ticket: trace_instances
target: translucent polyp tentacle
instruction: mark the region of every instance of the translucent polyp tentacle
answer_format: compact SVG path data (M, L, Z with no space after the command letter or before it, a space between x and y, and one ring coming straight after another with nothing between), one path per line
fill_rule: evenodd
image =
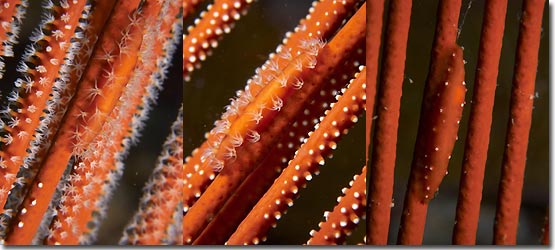
M288 206L292 205L293 200L298 196L299 189L312 179L312 175L318 170L319 166L324 164L324 158L330 155L340 137L358 120L357 116L364 111L366 73L363 69L349 85L343 94L327 113L326 115L307 140L296 153L295 157L288 165L270 188L241 223L235 232L229 239L226 244L232 245L245 244L258 244L265 236L270 227L276 223Z
M343 196L338 198L339 201L332 211L324 213L325 221L320 222L318 231L311 231L311 238L307 241L307 245L319 245L344 244L346 236L356 227L365 213L366 199L366 177L367 169L365 165L360 174L354 176L353 180L349 183L350 187L343 189Z
M545 0L529 0L523 2L522 9L523 15L520 26L512 88L511 93L510 114L507 131L497 201L494 230L494 244L503 245L513 245L517 243L517 235L526 163L528 143L530 139L530 130L532 122L532 113L534 109L534 98L539 47L542 35L542 23Z
M37 230L41 217L47 209L58 182L72 154L84 157L86 147L98 133L119 99L137 61L137 53L142 41L144 18L152 15L158 12L160 6L156 3L147 1L138 10L139 1L119 1L115 6L118 10L117 14L112 15L107 25L108 29L104 30L98 42L95 50L78 88L76 95L70 104L70 108L63 118L60 128L49 151L48 157L44 160L41 168L33 181L29 192L22 203L25 213L19 212L14 221L17 225L8 236L7 243L12 244L28 244ZM89 114L87 119L80 118L82 113ZM43 183L40 187L37 183Z

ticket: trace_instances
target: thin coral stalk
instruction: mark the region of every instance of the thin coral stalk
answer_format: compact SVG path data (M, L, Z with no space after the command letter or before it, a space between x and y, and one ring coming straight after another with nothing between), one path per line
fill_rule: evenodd
M366 199L366 175L367 171L365 166L359 175L355 175L353 179L349 184L350 187L342 190L344 195L338 198L338 203L331 212L324 212L325 221L320 223L318 231L311 231L311 238L307 241L307 245L320 245L341 244L345 242L345 239L356 226L365 213Z
M459 193L453 238L453 244L475 245L481 203L483 182L490 137L490 132L497 79L503 36L507 4L507 0L491 0L486 2L484 17L481 34L481 39L474 88L469 124L466 140L465 152L460 183Z
M367 17L366 36L366 64L368 68L367 73L367 77L368 81L366 90L367 99L366 108L367 106L366 115L366 146L365 150L366 154L366 162L369 158L369 146L373 117L376 88L377 74L378 68L382 30L384 6L384 0L376 0L374 1L369 1L367 7L368 13Z
M304 112L296 116L292 126L288 131L288 136L282 136L278 143L271 150L268 157L246 178L237 190L229 199L219 212L196 240L193 244L223 244L232 233L249 211L256 203L279 175L283 168L287 167L287 159L293 159L296 151L302 142L299 138L304 138L310 131L313 126L317 124L318 118L322 116L327 107L334 102L336 97L335 93L339 91L345 86L340 79L351 72L355 72L356 61L345 63L341 70L333 74L330 81L325 81L322 85L322 89L318 95L312 98L310 103L305 106Z
M366 64L368 68L367 71L367 86L366 91L367 99L366 103L365 130L365 154L366 164L370 165L368 161L369 160L372 123L374 115L374 109L376 89L377 75L379 61L380 48L382 32L384 5L384 0L377 0L375 1L369 1L367 8L368 11L366 29ZM366 237L365 243L368 244L369 237L371 236L367 233L371 231L369 219L371 218L367 216ZM368 205L366 214L370 214L370 208Z
M264 240L266 232L279 220L287 208L293 204L293 199L298 196L299 188L304 186L318 170L318 165L324 165L324 157L329 156L334 148L342 133L344 133L358 120L357 115L362 113L365 102L365 91L366 75L363 69L350 84L343 94L329 111L315 130L297 152L296 156L288 165L267 192L259 201L225 244L231 245L246 244L257 244ZM365 15L365 9L363 5L357 14ZM364 25L362 18L356 18L356 24ZM364 210L363 206L356 209ZM359 32L365 32L362 28Z
M542 19L545 0L525 0L522 7L523 13L520 28L516 57L515 72L513 78L513 84L510 107L510 114L500 182L499 187L499 192L494 230L494 244L512 245L516 244L516 237L518 225L527 150L532 117L535 83L538 60L538 54L540 43Z
M70 178L67 184L63 194L49 229L49 234L45 242L49 244L66 244L89 243L95 236L97 227L89 226L93 221L93 212L96 211L102 214L103 199L111 189L106 183L111 183L118 177L112 173L121 172L121 158L128 150L130 140L136 140L140 122L141 113L150 106L149 99L155 98L156 92L151 90L160 83L156 76L158 69L164 71L166 67L164 61L170 52L171 44L176 31L172 30L179 8L178 4L165 4L158 17L154 16L147 19L146 29L140 51L141 57L133 75L118 105L114 110L98 135L87 150L94 152L90 156L79 158L71 173L74 178ZM79 197L77 204L72 197ZM106 149L101 151L96 150L99 148ZM94 171L94 179L91 177Z
M376 109L377 120L375 124L371 164L368 198L369 200L367 218L368 225L367 240L368 244L376 244L383 245L387 244L389 227L396 155L397 133L400 110L400 103L402 92L402 86L404 78L404 69L411 13L412 1L391 1L389 8L389 14L386 33L384 53L382 65L381 80L378 93L378 103Z

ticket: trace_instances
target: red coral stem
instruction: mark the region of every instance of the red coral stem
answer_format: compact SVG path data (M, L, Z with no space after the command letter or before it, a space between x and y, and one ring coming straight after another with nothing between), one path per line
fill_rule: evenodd
M507 0L487 0L482 29L480 47L477 66L472 104L466 141L464 160L462 170L456 216L456 222L453 235L453 244L471 245L475 244L482 194L483 183L489 142L490 132L497 79L499 62L502 44L507 4Z
M501 177L494 230L494 244L516 245L516 239L526 159L527 149L532 118L535 81L538 62L538 54L540 42L544 0L528 0L523 2L523 11L517 48L515 69L510 107L510 114Z

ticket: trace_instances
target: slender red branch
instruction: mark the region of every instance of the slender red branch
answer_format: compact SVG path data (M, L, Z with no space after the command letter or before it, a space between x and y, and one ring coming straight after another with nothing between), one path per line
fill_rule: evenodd
M366 162L368 160L370 137L373 117L376 87L378 63L380 49L382 30L384 4L384 0L377 0L368 2L367 9L368 13L367 17L366 32L366 53L367 79L368 79L366 91L367 98L366 103Z
M471 245L475 243L482 196L482 191L489 141L498 71L499 62L501 51L507 4L507 0L491 0L486 2L476 74L474 85L474 90L465 149L460 185L453 238L453 244Z
M375 1L369 1L367 8L368 11L366 27L366 66L368 67L367 72L366 102L365 129L365 154L366 156L365 161L368 166L369 164L369 151L370 139L374 110L378 64L380 49L382 30L384 6L384 0L377 0ZM369 243L371 228L370 217L367 217L366 238L365 244ZM370 212L370 208L368 205L366 208L368 215Z
M540 43L542 19L545 0L525 0L522 7L523 11L517 48L515 69L510 107L510 112L501 177L494 230L494 244L512 245L516 244L516 237L518 225L527 150L531 125L535 83L538 61L538 54Z
M0 174L4 176L4 181L0 182L0 207L4 207L9 191L16 180L16 176L21 165L26 166L25 158L34 150L32 142L38 139L34 132L44 124L40 118L46 116L42 110L49 109L48 100L53 98L49 97L53 91L53 87L57 85L56 79L61 76L60 69L64 59L68 54L71 37L75 34L75 28L80 25L79 19L85 7L86 1L76 1L64 6L53 6L50 13L55 18L49 23L44 25L44 29L50 31L50 35L43 35L40 39L41 48L30 55L28 61L36 65L33 70L23 63L19 70L26 75L25 80L21 80L22 86L11 93L14 98L13 104L18 103L18 108L9 114L12 122L7 126L3 126L8 134L0 139L4 144L0 153Z
M395 0L390 3L386 34L381 76L381 83L379 88L376 112L377 118L373 142L368 199L367 228L367 243L374 245L387 245L388 234L390 221L391 203L393 192L394 173L396 154L397 134L400 111L400 103L402 92L402 86L404 78L404 69L412 4L412 0Z
M22 2L21 0L0 0L0 57L13 57L13 46L17 41L17 37L22 16L25 11L26 6L26 2ZM4 78L3 77L5 63L2 61L0 61L0 79Z

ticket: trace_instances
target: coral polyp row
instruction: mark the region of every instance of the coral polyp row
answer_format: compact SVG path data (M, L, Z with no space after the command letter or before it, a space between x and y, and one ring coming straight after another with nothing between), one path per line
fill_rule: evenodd
M316 67L316 57L319 50L324 45L317 39L306 42L301 51L301 55L293 58L286 68L270 82L264 84L265 88L255 98L248 92L242 92L237 101L231 104L238 103L239 107L232 107L230 112L239 112L240 106L246 106L242 114L231 124L228 122L219 123L212 132L216 137L221 139L214 142L215 147L206 149L201 160L203 161L216 172L220 172L225 166L225 162L233 160L237 158L236 149L244 143L257 143L260 139L261 133L270 122L282 108L294 91L303 88L302 75L303 69L310 69Z
M311 238L307 241L307 245L319 245L342 244L345 242L346 237L350 235L352 231L357 225L361 221L365 219L366 195L366 179L367 171L365 166L360 174L354 176L352 181L349 182L349 187L341 190L343 195L337 198L338 204L334 207L332 211L326 211L324 214L325 221L323 221L318 224L319 230L313 230L310 232Z
M145 21L139 15L149 10L154 9L153 5L147 5L144 10L137 9L132 4L125 6L117 2L115 8L128 7L126 15L113 15L106 24L115 30L106 30L100 37L88 65L98 64L98 67L89 66L84 73L71 105L66 112L48 155L44 160L40 169L30 186L31 187L21 206L29 212L24 214L20 212L15 219L18 224L26 225L29 229L18 227L14 228L8 237L9 241L20 242L31 237L27 230L36 231L42 214L46 212L49 201L55 191L55 185L47 185L43 188L37 188L37 183L47 183L60 179L72 155L87 158L92 156L86 150L87 146L99 131L113 109L122 92L137 61L135 54L142 41L142 28L140 24ZM98 55L107 55L99 50L114 50L113 59L109 60ZM101 72L113 73L116 77Z
M36 134L31 149L20 146L27 154L24 167L17 175L18 186L10 192L10 201L2 218L2 238L8 244L88 244L95 240L99 222L104 216L110 196L123 171L123 161L132 142L138 143L140 131L166 76L175 47L181 36L181 3L173 1L159 1L139 0L110 2L70 1L63 0L55 2L47 1L43 7L47 9L40 27L35 31L30 40L36 44L27 48L17 69L22 76L15 81L16 90L6 100L7 112L2 112L10 130L15 130L23 122L32 123L32 118L15 116L24 110L41 115L36 120L39 127L31 130ZM2 147L1 155L14 154L10 147L13 143ZM2 185L12 185L3 181Z
M15 81L13 90L4 101L4 108L1 113L3 134L0 155L1 171L5 177L5 181L0 182L0 203L3 207L6 202L7 194L16 180L15 176L21 167L28 169L35 153L39 151L42 139L47 133L49 124L53 116L55 104L61 97L61 92L65 87L69 69L67 65L71 65L75 54L79 48L79 43L72 41L71 38L82 31L87 24L79 19L87 19L89 6L83 1L76 1L69 3L64 1L59 5L49 4L45 6L47 12L40 25L31 39L35 44L27 46L22 61L16 69L22 76Z

